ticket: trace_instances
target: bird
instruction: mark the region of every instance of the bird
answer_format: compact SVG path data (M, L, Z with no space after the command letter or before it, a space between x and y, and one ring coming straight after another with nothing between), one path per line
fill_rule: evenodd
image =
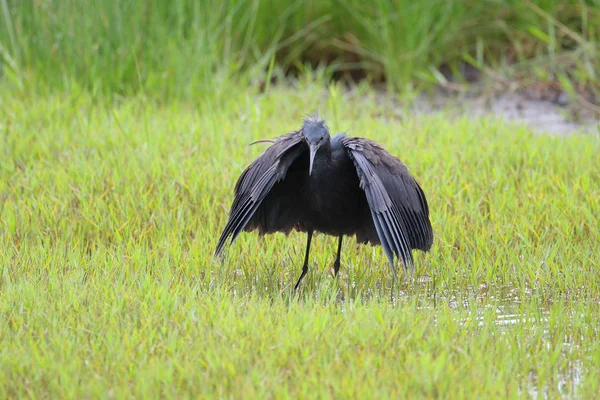
M336 134L332 137L326 122L316 114L304 116L301 128L269 140L260 140L251 144L267 142L271 145L241 173L234 187L234 195L227 222L217 244L214 255L221 256L225 246L234 242L240 233L258 230L259 236L280 232L289 235L292 230L306 233L306 247L301 273L294 287L296 291L308 270L311 241L315 232L337 237L337 251L333 266L335 278L339 275L343 236L356 236L357 243L382 246L393 272L396 277L395 259L401 260L404 270L414 267L413 250L429 251L433 243L433 231L430 219L428 202L422 189L405 164L376 142L366 138L348 136L346 132Z

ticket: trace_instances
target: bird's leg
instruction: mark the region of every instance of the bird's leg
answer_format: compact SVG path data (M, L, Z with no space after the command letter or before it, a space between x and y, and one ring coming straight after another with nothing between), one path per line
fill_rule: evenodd
M337 277L339 271L341 254L342 242L343 237L341 234L339 237L337 254L333 265L334 269L334 277Z
M302 268L302 272L294 288L294 292L298 287L301 281L307 272L308 270L308 263L310 248L313 231L312 230L308 230L307 235L307 243L305 256L304 263Z

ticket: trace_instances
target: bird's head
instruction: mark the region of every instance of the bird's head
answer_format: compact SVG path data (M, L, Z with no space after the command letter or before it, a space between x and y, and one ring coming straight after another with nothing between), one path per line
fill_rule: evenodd
M304 120L302 130L305 140L309 147L310 152L309 175L311 174L315 156L320 147L330 142L330 138L329 129L325 123L325 121L315 116L310 116Z

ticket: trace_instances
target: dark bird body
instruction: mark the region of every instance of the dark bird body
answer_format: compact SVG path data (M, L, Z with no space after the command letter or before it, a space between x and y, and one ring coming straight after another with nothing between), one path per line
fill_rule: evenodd
M434 241L427 201L422 190L403 164L375 142L362 138L351 138L341 133L331 138L324 121L308 117L301 129L280 137L242 173L235 186L235 195L227 224L219 240L215 254L220 254L229 237L232 243L242 230L249 231L257 229L261 235L277 232L289 233L293 229L307 233L307 245L302 274L297 282L296 288L307 271L311 239L314 231L339 237L337 256L334 265L335 275L339 271L342 237L355 235L359 243L381 244L394 271L394 256L401 259L405 267L413 264L412 249L428 251Z

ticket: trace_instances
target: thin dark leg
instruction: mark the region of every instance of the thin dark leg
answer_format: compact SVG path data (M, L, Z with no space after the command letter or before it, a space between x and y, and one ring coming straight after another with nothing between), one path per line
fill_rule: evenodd
M301 281L307 272L308 270L308 263L310 248L313 232L314 231L310 230L307 233L307 243L305 256L304 263L302 268L302 272L294 288L296 291Z
M334 276L337 277L340 267L341 250L342 246L342 242L343 236L339 236L338 247L337 254L336 258L334 262Z

